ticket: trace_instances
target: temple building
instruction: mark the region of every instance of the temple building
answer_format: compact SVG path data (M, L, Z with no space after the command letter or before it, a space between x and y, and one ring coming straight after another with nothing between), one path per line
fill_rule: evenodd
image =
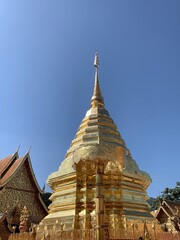
M173 233L176 232L180 232L180 202L164 200L163 201L157 210L155 214L155 216L161 225L164 232L165 231Z
M148 199L146 190L152 180L147 173L139 169L138 165L132 156L116 126L105 107L104 100L102 96L98 78L98 69L99 65L98 54L96 53L94 62L95 70L95 79L93 95L92 95L90 107L81 123L73 141L67 151L65 158L60 165L58 170L49 176L47 182L54 192L51 196L52 203L49 209L49 213L42 221L39 226L37 237L38 238L45 228L50 236L51 235L54 224L64 224L64 230L81 229L95 229L96 233L96 240L105 239L105 228L114 229L128 228L131 223L138 223L142 228L145 221L147 226L152 223L155 219L150 213L150 209L146 199Z
M4 240L8 239L9 234L13 232L18 232L19 230L20 217L22 209L26 206L28 210L29 214L29 220L31 224L38 224L47 214L47 209L44 203L41 198L41 194L42 192L37 183L31 164L29 152L20 158L17 150L15 153L1 160L0 161L0 237Z

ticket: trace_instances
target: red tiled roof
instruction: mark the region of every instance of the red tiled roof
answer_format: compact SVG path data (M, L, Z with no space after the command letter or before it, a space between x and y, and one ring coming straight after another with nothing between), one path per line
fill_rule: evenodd
M6 169L6 173L4 170L5 174L1 177L0 178L0 185L4 185L5 182L12 176L16 169L18 169L19 165L20 165L24 158L24 156L20 158L19 158L14 161L12 165L9 164L9 169L7 166Z
M0 174L7 168L11 161L14 155L15 154L11 155L1 160L0 161Z

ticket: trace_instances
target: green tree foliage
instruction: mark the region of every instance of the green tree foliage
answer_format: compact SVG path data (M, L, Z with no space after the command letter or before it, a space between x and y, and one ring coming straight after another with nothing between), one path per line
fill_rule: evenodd
M162 200L161 196L156 197L158 198L151 198L148 200L148 204L149 203L151 207L151 211L153 211L157 209L158 209L158 208L160 205L162 201Z
M156 198L150 198L148 201L149 205L150 203L151 209L152 211L157 209L160 205L163 200L166 200L175 202L180 201L180 182L176 182L176 186L174 188L170 188L166 187L162 192L161 195Z
M51 195L51 193L49 192L44 192L41 196L44 202L47 207L51 204L51 200L49 200L49 198Z

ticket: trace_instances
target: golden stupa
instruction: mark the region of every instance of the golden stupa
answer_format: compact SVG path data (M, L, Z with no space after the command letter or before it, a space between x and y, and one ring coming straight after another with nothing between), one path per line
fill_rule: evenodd
M135 222L144 227L144 222L151 225L154 218L150 213L146 190L151 182L149 175L145 172L140 170L136 162L131 155L115 124L104 106L104 101L102 96L98 79L98 68L99 66L98 55L96 52L94 64L96 70L95 75L95 81L93 95L91 99L91 105L80 125L68 151L57 172L52 173L48 178L47 183L51 187L53 192L51 197L52 203L49 209L49 213L42 221L38 228L38 232L41 232L44 227L50 236L54 224L60 224L64 226L64 231L75 229L95 229L96 233L96 239L101 240L105 239L105 228L112 229L118 229L125 228Z

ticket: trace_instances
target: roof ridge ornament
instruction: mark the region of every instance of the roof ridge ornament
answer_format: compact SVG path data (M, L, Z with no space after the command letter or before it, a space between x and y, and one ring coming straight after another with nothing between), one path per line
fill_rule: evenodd
M98 73L99 61L98 54L97 50L96 50L94 62L94 67L96 68L95 75L95 79L94 88L93 95L91 99L91 107L100 107L104 108L104 102L103 97L102 97L99 83L98 78Z
M32 150L32 146L31 144L26 154L30 154L31 148Z
M18 152L20 148L20 144L15 151L13 152L18 153Z
M13 152L12 156L15 157L16 155L16 158L19 158L19 154L20 144L14 152Z

